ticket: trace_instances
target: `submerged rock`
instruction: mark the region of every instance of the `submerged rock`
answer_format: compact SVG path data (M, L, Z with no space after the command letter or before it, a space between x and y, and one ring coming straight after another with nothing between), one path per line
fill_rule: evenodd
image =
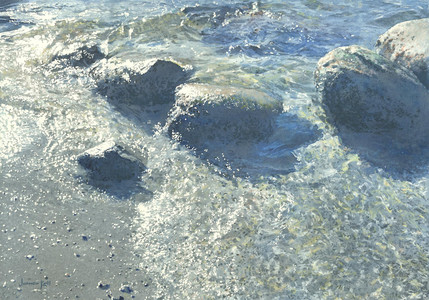
M243 14L247 12L250 8L242 4L235 4L231 5L220 5L209 6L200 5L185 7L180 11L185 14L185 19L189 24L196 25L215 27L222 26L227 19L235 17Z
M112 141L109 141L101 144L87 151L78 157L79 164L85 168L89 173L90 183L96 186L101 183L108 182L119 182L125 180L137 180L145 169L145 167L142 162L132 155L121 146Z
M399 142L412 142L424 141L427 136L429 109L429 93L411 71L367 49L357 46L350 46L335 49L319 60L315 74L316 88L321 96L321 100L327 114L328 120L338 128L340 132L346 131L386 135Z
M170 135L179 134L181 141L192 147L200 147L212 141L230 144L244 143L248 142L255 143L268 137L273 131L276 116L282 111L282 103L264 93L249 89L229 87L224 87L201 84L186 84L179 88L176 94L176 104L172 111L168 125Z
M97 45L88 46L84 46L79 48L69 53L63 54L58 54L54 56L51 61L55 63L67 66L82 67L87 67L104 58L105 58L105 55Z
M108 97L109 100L115 102L122 102L144 106L153 105L165 104L174 102L174 92L177 86L184 83L189 77L189 71L173 62L164 60L153 60L145 62L120 61L115 59L111 59L96 67L92 73L97 81L97 92Z
M414 20L400 23L394 26L378 38L376 45L376 49L379 54L412 70L422 83L429 89L429 18L424 19Z
M275 150L269 153L267 157L263 155L260 148L272 144L270 138L278 128L277 119L282 110L282 103L266 94L255 90L235 87L225 87L203 84L187 84L180 87L176 93L176 103L169 115L166 127L170 136L194 151L198 157L221 168L222 172L239 176L248 176L254 173L259 174L283 173L290 170L292 164L288 155ZM282 163L273 167L271 163L275 160Z

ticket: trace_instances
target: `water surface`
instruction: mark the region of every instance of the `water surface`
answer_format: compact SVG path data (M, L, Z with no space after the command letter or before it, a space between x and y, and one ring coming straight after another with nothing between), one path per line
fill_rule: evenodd
M32 299L78 297L84 299L125 295L119 291L121 284L129 284L136 299L236 298L295 299L421 299L429 297L429 239L428 162L417 152L384 155L384 148L348 147L325 120L314 90L313 73L318 59L335 47L357 44L372 48L379 35L398 22L429 16L427 1L412 0L358 1L339 0L333 1L135 1L87 0L59 1L35 0L31 1L7 1L0 5L0 257L0 290L5 299ZM256 89L282 101L284 110L277 120L278 130L274 136L256 145L256 156L223 155L221 151L204 154L171 139L162 129L166 118L138 106L122 107L99 92L90 70L104 59L139 62L154 59L172 60L193 72L188 81ZM125 145L146 164L147 170L138 181L101 188L88 183L76 157L84 151L108 140L114 140ZM93 61L71 61L77 48L97 46L101 54ZM28 281L52 280L49 286L37 289L20 286L21 278ZM109 284L107 290L97 287L99 280Z

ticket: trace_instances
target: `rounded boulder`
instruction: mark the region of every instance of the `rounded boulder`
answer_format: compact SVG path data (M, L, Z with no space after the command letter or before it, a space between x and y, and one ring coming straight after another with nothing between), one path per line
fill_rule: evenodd
M429 89L429 18L414 20L400 23L394 26L385 33L379 37L376 43L376 49L379 54L412 70L422 83Z
M380 134L388 136L397 141L424 140L427 136L429 109L429 93L414 74L409 70L372 51L359 46L349 46L335 49L319 60L315 74L315 81L317 90L329 121L339 129L340 133L347 131L362 133Z
M134 104L142 106L160 105L174 102L174 92L177 86L184 83L189 78L190 72L186 69L171 61L156 59L143 62L136 62L129 60L124 61L115 58L104 61L93 69L92 73L96 81L97 92L106 97L114 103L125 103Z
M234 87L225 87L203 84L184 84L176 92L176 102L170 114L170 119L167 125L170 135L174 136L179 135L181 141L190 146L198 148L207 143L214 141L224 144L254 143L263 140L272 134L275 123L275 118L282 110L282 103L266 94L257 90Z

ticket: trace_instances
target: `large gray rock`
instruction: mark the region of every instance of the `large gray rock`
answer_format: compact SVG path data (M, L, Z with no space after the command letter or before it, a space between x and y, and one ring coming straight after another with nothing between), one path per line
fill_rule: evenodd
M97 92L107 97L111 101L115 103L123 103L136 104L141 106L160 105L174 102L174 92L177 86L184 83L189 78L190 72L172 61L160 60L153 60L142 62L137 62L129 60L123 61L119 59L112 58L101 63L91 72L96 80L97 88Z
M341 132L348 131L362 133L368 133L385 135L399 142L420 141L425 141L428 135L429 115L429 94L427 90L411 71L367 49L357 46L350 46L335 49L319 60L315 74L316 89L319 93L329 121L335 125Z
M424 85L429 89L429 18L399 23L380 36L376 44L377 52L385 57L406 67L412 70Z
M235 144L249 142L255 143L267 137L272 133L276 116L282 111L282 103L261 92L249 89L230 87L224 87L201 84L187 84L180 87L176 93L176 103L172 111L168 124L170 135L179 134L182 141L193 147L197 147L215 140L222 143Z

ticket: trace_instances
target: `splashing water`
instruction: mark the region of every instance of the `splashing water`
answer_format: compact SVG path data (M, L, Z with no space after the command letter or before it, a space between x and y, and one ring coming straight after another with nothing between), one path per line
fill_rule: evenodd
M414 154L413 163L421 166L418 172L406 170L401 154L397 157L399 168L391 169L382 155L374 159L344 145L331 126L324 122L324 114L315 99L313 73L318 59L336 47L358 43L371 48L379 35L398 22L429 16L429 7L425 1L312 1L208 1L68 1L64 3L41 0L28 1L8 1L0 5L0 127L0 289L5 298L32 299L78 297L85 299L120 295L119 286L127 284L137 299L253 298L280 299L421 299L429 297L429 238L428 163ZM276 120L277 129L271 137L252 146L256 154L251 158L190 148L171 138L162 129L168 117L169 103L159 107L145 107L124 101L124 93L103 94L94 73L99 67L114 70L126 64L132 76L138 65L155 59L173 61L188 71L186 81L259 90L282 102L283 111ZM124 146L146 166L133 187L118 181L104 191L85 180L85 170L78 164L78 157L87 150L111 139ZM22 282L49 282L33 290ZM126 91L128 80L119 83Z

